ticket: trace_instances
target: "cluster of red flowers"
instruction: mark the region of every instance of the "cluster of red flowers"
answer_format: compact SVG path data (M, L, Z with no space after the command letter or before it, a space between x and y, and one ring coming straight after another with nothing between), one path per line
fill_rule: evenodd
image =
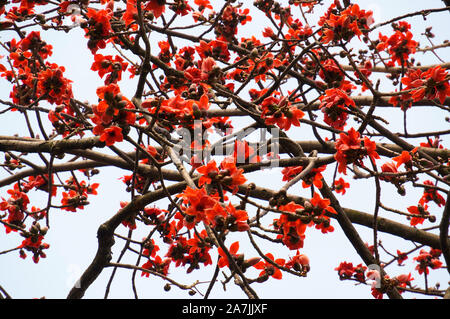
M71 177L66 181L64 186L68 191L62 193L62 197L61 202L62 206L61 209L66 211L75 212L79 209L84 209L84 206L88 204L87 200L89 195L97 195L97 188L99 187L99 183L94 183L87 185L85 181L78 181Z
M44 175L30 176L28 179L28 183L25 183L25 182L21 185L23 192L27 192L31 190L31 189L42 190L46 192L48 192L49 188L48 184L49 180L49 178L47 174L42 174ZM56 196L57 192L57 187L53 185L53 176L51 177L52 181L52 196Z
M442 264L442 263L439 259L441 252L439 249L431 249L427 252L426 250L422 249L421 249L418 256L412 259L418 263L415 269L421 274L424 273L428 275L429 273L429 268L433 269L437 269L441 268Z
M10 96L15 104L22 105L27 105L32 103L39 99L46 100L52 104L64 104L68 105L68 101L73 97L70 81L63 76L65 68L52 63L44 62L52 53L52 46L47 44L42 40L38 31L32 31L28 35L18 42L14 38L9 42L10 58L15 71L9 71L3 67L1 71L1 76L14 83L13 89ZM21 85L15 81L20 78ZM37 86L34 85L37 81Z
M14 184L14 188L7 191L10 196L8 200L3 199L0 203L0 211L4 211L7 213L7 217L2 219L2 223L5 227L6 234L7 233L20 231L21 235L25 238L17 248L19 249L20 257L24 259L27 257L25 250L33 253L32 259L37 264L41 256L43 259L47 255L42 251L49 248L48 244L42 242L47 231L47 227L41 227L37 221L38 220L43 218L46 216L46 212L33 206L30 212L27 209L30 202L28 195L26 194L32 187L38 187L43 184L36 183L35 186L30 186L34 182L30 181L30 184L24 184L30 188L23 187L18 183ZM24 221L27 216L31 216L34 220L28 231L25 231L25 226Z
M227 230L234 231L245 231L249 229L247 221L248 217L246 211L238 209L230 202L227 206L221 202L218 194L209 195L204 188L194 189L187 187L184 192L177 196L182 197L184 206L182 207L184 216L180 216L183 221L183 225L190 229L191 229L200 222L210 225L218 231L223 231Z
M236 193L238 189L238 186L243 184L246 182L246 178L243 175L243 169L237 169L235 159L230 157L223 160L220 165L220 171L214 159L208 163L208 164L197 168L197 171L202 175L199 180L199 187L206 183L207 184L216 183L221 185L225 190L229 190L234 193Z
M202 263L206 266L212 264L212 260L209 251L212 248L211 243L208 242L209 238L205 230L203 230L199 237L196 233L195 237L188 240L182 236L178 237L171 245L165 257L169 257L172 262L174 262L176 267L188 265L187 273L191 272L195 269L199 269L199 264Z
M361 138L359 132L352 128L346 133L341 133L339 138L336 142L335 147L337 151L334 156L338 164L338 172L346 174L347 164L355 163L362 166L363 165L362 161L364 157L368 156L373 161L380 157L376 151L376 144L367 137Z
M410 96L413 102L419 101L425 98L431 100L438 99L441 104L444 103L446 97L450 95L450 86L447 71L439 66L437 66L424 72L419 69L409 71L407 75L402 79L402 83L406 86L403 90L411 90L406 97Z
M322 233L332 232L334 231L334 227L330 225L330 218L328 214L338 214L330 205L330 199L321 198L318 193L314 193L313 197L310 201L306 201L303 206L292 202L279 206L278 210L285 212L281 214L280 218L274 220L273 224L275 229L281 231L277 238L282 240L283 244L292 250L302 248L304 244L305 234L307 227L315 226L315 228L321 230Z
M358 266L353 266L353 264L344 261L344 262L339 263L341 264L334 270L338 271L339 278L342 280L354 279L360 282L365 283L366 279L366 275L365 273L367 269L368 268L364 266L361 264L356 265Z
M111 27L111 21L113 14L112 10L110 8L97 10L92 8L88 8L86 15L88 19L87 23L85 23L85 36L89 39L87 45L90 50L91 50L92 54L96 53L98 49L104 49L106 46L106 40L113 31Z
M133 112L134 106L129 100L120 93L120 87L116 84L113 83L106 86L99 87L97 90L97 94L100 102L92 107L95 115L91 119L96 125L93 130L93 133L100 136L100 141L104 142L108 146L112 145L116 142L121 142L123 139L124 130L128 130L130 125L135 123L136 119L136 114Z
M412 40L413 35L410 31L411 25L404 21L400 21L399 23L392 23L395 33L389 37L383 35L379 32L379 42L376 48L378 51L382 51L387 50L392 60L387 64L390 66L394 66L396 62L399 65L405 66L409 64L409 56L415 53L418 45L416 41Z
M26 193L21 190L20 185L16 183L13 188L8 190L7 193L11 196L8 200L2 198L2 202L0 202L0 211L8 211L8 216L5 220L8 224L4 224L7 233L12 231L16 231L16 229L7 225L9 224L12 225L21 227L23 220L25 216L24 211L26 211L27 207L30 202L29 198Z
M344 10L338 10L334 2L330 7L327 12L320 20L318 24L322 27L321 32L322 36L321 40L325 43L344 41L350 41L355 36L359 37L367 32L369 25L373 23L372 11L361 10L357 4L351 5Z
M28 255L24 251L28 251L33 254L32 259L34 263L38 263L41 258L46 258L46 254L45 254L44 250L49 248L50 245L42 242L44 238L44 236L47 232L48 228L46 227L42 227L37 223L33 223L29 230L22 235L26 238L22 242L22 244L17 248L20 248L19 252L21 258L25 259Z
M15 0L11 3L20 3L19 7L15 6L11 7L7 13L5 7L8 2L4 0L0 5L0 14L6 13L6 19L0 22L0 30L5 29L11 26L16 21L20 22L24 20L30 16L35 15L35 10L33 9L37 6L42 6L48 4L48 1L44 0Z
M325 91L325 95L320 96L320 102L321 100L320 108L324 114L324 122L334 128L341 130L345 127L348 118L348 114L347 109L355 107L355 103L343 90L339 89L329 89Z
M241 9L237 6L227 5L223 11L218 22L215 27L215 31L218 36L221 36L229 41L234 38L238 31L238 25L244 25L248 22L252 20L251 16L249 14L249 8Z
M261 104L262 112L261 116L265 121L266 125L277 125L280 129L285 130L289 130L292 125L299 127L300 123L299 121L304 115L303 111L302 111L295 106L291 105L290 101L286 97L280 98L274 96L270 96L265 98Z
M425 99L433 100L438 99L441 104L445 101L446 97L450 96L450 86L447 71L439 66L437 66L424 71L417 69L411 69L407 72L406 76L401 79L402 83L405 85L404 92L400 92L400 94L392 96L389 101L393 106L400 106L404 111L412 106L412 102L416 102Z

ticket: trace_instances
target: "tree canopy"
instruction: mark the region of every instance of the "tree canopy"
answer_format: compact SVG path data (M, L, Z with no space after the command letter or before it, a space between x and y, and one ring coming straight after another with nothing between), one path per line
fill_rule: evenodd
M450 253L448 232L450 217L448 200L450 177L448 138L450 95L447 28L434 25L432 17L448 16L450 8L445 0L379 22L374 12L357 1L295 0L283 1L257 0L253 2L194 0L110 0L88 1L17 0L0 2L0 110L1 126L0 220L6 239L0 248L0 259L12 256L31 269L52 259L52 240L73 245L81 241L84 226L76 228L77 237L51 238L52 232L72 226L60 222L82 215L96 215L97 241L88 242L94 254L65 298L81 298L101 278L106 299L118 272L126 270L134 298L149 288L136 282L162 282L161 297L176 289L203 298L214 297L215 291L238 287L245 298L258 299L260 291L279 281L289 280L289 296L295 299L295 287L311 275L320 261L305 253L306 247L341 256L338 264L328 269L344 286L358 284L375 298L430 297L444 298L448 289ZM345 241L338 253L314 243L314 238L327 238L338 231ZM9 297L8 288L0 280L0 296ZM58 52L66 52L61 61L52 60ZM435 274L441 282L429 281Z

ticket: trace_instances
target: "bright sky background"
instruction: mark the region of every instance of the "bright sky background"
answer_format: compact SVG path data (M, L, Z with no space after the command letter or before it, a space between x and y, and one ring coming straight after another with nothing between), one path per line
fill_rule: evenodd
M34 265L30 256L25 260L20 259L17 251L6 255L0 255L0 284L15 298L64 298L76 280L91 262L97 249L96 233L99 226L118 210L120 201L129 201L129 193L124 192L124 185L118 178L129 172L102 168L100 175L94 177L93 182L100 182L99 195L89 197L91 204L83 210L73 213L53 209L50 213L51 228L44 241L51 245L46 258ZM281 281L271 279L263 284L252 285L261 298L372 298L369 287L348 282L341 282L334 268L342 261L351 262L355 265L362 262L340 229L336 221L332 220L335 232L324 235L314 229L307 229L305 245L301 251L311 259L311 270L306 278L300 278L284 273ZM103 83L94 72L89 70L94 58L87 49L82 30L74 30L68 34L51 32L51 36L41 32L54 48L50 61L66 67L65 76L73 81L74 96L79 99L96 103L95 89ZM440 0L427 1L387 0L372 1L355 1L363 9L373 10L376 24L399 15L423 9L442 7L444 3ZM352 184L345 196L337 195L343 206L372 212L374 204L374 182L353 181L349 174L345 179ZM419 36L427 26L433 26L436 44L442 42L442 36L448 36L450 12L430 14L425 22L421 17L408 18L414 32L422 47L428 45L424 37ZM411 133L428 130L449 129L441 112L431 112L431 108L419 108L417 112L408 112L408 128ZM138 271L136 283L140 298L189 298L187 291L182 291L175 287L169 292L163 292L164 282L158 279L141 278ZM386 205L405 210L407 206L416 204L421 193L408 188L408 196L403 198L398 196L394 187L384 183L382 197ZM134 298L131 286L131 271L119 269L111 289L110 298ZM181 283L189 284L196 280L209 280L214 272L214 266L209 266L186 276L185 270L171 266L170 275ZM0 118L0 135L25 134L24 120L14 114L3 114ZM265 170L262 174L252 174L247 177L258 185L278 190L282 185L280 169ZM102 298L111 270L105 270L94 284L87 290L85 298ZM247 298L239 288L229 285L224 293L221 283L217 283L212 293L212 298ZM267 22L256 19L257 9L250 7L250 13L254 18L249 29L245 26L240 28L262 39L261 33ZM398 249L404 251L413 247L407 241L396 241L396 246L392 244L392 236L381 233L380 238L391 253ZM15 234L7 236L0 228L0 251L15 247L23 240ZM389 109L388 113L377 111L377 115L385 116L392 125L398 123L398 131L402 130L402 114L399 110ZM431 271L429 286L439 282L444 290L447 286L448 274L445 270ZM411 272L417 285L423 286L423 277L410 267L391 269L386 270L391 276ZM283 247L265 244L261 246L265 252L272 252L277 257L287 257L296 254ZM288 134L295 139L313 139L309 127ZM416 53L416 58L426 65L440 62L431 54ZM123 80L119 83L124 94L130 97L134 91L134 82ZM364 240L372 244L372 229L356 226ZM247 257L257 256L256 250L243 244L249 241L245 235L240 251L245 251ZM9 95L9 86L1 79L0 99L6 100ZM124 242L118 238L113 249L113 262L117 258ZM302 189L299 183L295 189L295 193L307 197L311 191ZM450 61L448 49L442 49L437 52L446 61ZM124 262L134 264L135 256L129 253ZM390 26L378 30L384 34L392 34ZM439 213L443 210L432 204L430 212ZM380 211L382 217L394 219L391 213ZM239 238L239 234L233 234L235 239L231 238L227 241L228 245ZM6 197L7 186L0 190L0 196ZM405 297L423 298L423 295L405 295ZM120 234L126 234L124 227L119 226ZM257 276L258 270L253 270L251 278ZM205 292L207 283L199 287ZM406 262L412 265L412 255ZM30 198L40 195L32 192ZM320 16L323 10L319 9L316 14ZM449 139L442 143L448 147ZM7 174L1 171L0 179ZM372 40L377 34L371 34ZM202 298L198 294L193 298Z

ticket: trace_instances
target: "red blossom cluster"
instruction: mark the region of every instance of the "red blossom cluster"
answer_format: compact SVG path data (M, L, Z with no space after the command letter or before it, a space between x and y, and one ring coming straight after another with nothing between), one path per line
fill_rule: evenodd
M361 138L360 133L353 128L352 128L346 133L341 133L339 138L336 142L336 151L335 158L338 163L338 172L346 174L348 164L357 163L355 164L359 165L363 166L362 160L367 156L373 161L374 161L380 157L376 151L376 144L367 137Z
M348 42L355 36L359 37L367 32L370 26L373 22L372 11L361 10L357 4L350 5L350 6L343 10L339 7L334 2L329 8L326 14L320 19L319 24L322 27L321 32L322 37L321 39L324 43L344 41Z

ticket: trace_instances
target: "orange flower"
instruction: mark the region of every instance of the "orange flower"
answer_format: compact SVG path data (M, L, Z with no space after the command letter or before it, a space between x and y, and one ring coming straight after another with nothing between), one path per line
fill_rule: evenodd
M339 138L336 142L335 147L337 151L334 157L338 163L338 172L346 174L346 164L356 163L362 166L362 160L365 156L369 156L372 160L380 158L376 150L376 144L365 136L364 141L364 147L361 145L362 141L358 132L352 128L346 133L341 133Z
M165 11L165 5L166 1L164 0L150 0L144 8L144 10L151 11L153 14L155 18L159 18Z
M424 216L429 215L429 211L428 213L427 209L429 207L425 206L427 205L423 206L419 204L418 206L410 206L407 208L408 212L414 215L416 215L411 218L410 222L411 226L415 226L419 224L423 224L424 220L425 219L419 216Z
M325 91L325 96L320 96L321 103L319 107L324 114L324 122L332 127L337 129L342 130L346 124L348 116L347 109L351 107L355 107L355 103L343 90L339 89L329 89Z
M282 274L279 268L264 260L265 261L261 261L254 265L255 268L262 270L260 274L259 275L260 278L264 276L270 276L274 278L279 280L282 279ZM274 256L270 253L267 253L265 256L269 259L273 261L277 264L284 267L285 261L284 259L278 259L274 260Z
M409 165L412 159L412 158L409 152L405 151L402 151L401 155L398 156L393 158L393 160L397 163L396 166L397 168L401 166L403 164L405 164L405 166Z
M194 2L198 7L199 5L199 9L201 12L204 8L213 9L213 7L211 5L209 0L194 0Z
M221 268L228 266L229 268L230 262L228 258L227 255L224 250L220 247L219 246L218 251L220 257L218 262L218 266ZM239 249L239 242L237 241L233 243L228 250L229 254L230 252L231 257L235 258L237 257L237 253Z
M219 172L219 170L217 167L215 160L212 160L206 165L197 168L197 171L202 175L199 180L198 185L201 187L203 184L208 183L206 184L211 184L213 178L217 176Z
M121 128L116 126L112 126L103 130L103 132L100 136L100 141L105 142L106 146L110 146L114 144L115 142L119 142L123 141L122 129Z
M313 206L317 209L317 208L322 209L322 214L324 214L326 210L327 211L334 214L337 214L333 207L330 206L330 200L326 198L325 199L321 198L319 194L315 192L312 199L310 201Z
M355 35L359 37L367 29L369 29L369 25L373 22L372 11L361 10L357 4L352 4L338 15L334 14L329 10L325 16L320 19L319 24L322 28L322 40L324 43L328 43L332 41L336 42L341 40L350 41ZM330 8L334 7L334 3Z
M349 188L350 186L350 184L346 182L345 181L343 178L340 178L334 182L335 189L337 193L342 193L343 196L346 192L346 188Z
M213 208L217 202L216 198L209 196L204 188L195 189L188 187L183 192L177 196L183 198L183 204L188 205L185 209L186 216L184 220L184 224L188 229L192 229L198 222L205 222L209 224L210 222L208 218L207 211Z
M291 106L289 101L285 98L277 98L273 96L268 96L270 97L265 98L261 104L262 112L261 116L265 121L266 125L272 125L276 124L280 129L285 130L289 130L292 125L299 127L300 123L299 119L301 119L304 115L303 111L294 106Z
M221 162L220 167L224 174L223 175L230 178L224 178L222 184L225 188L230 190L234 195L238 190L238 186L244 184L247 180L242 173L243 173L244 169L237 169L235 159L231 157L227 157Z
M379 39L380 41L376 48L378 51L387 50L391 57L390 63L392 66L396 63L399 65L403 65L409 60L409 55L415 53L418 45L416 41L412 40L413 34L408 30L412 27L406 21L401 21L397 24L393 23L395 33L389 37L383 35L379 32Z
M229 227L228 227L230 231L246 231L250 229L248 223L247 224L248 217L247 212L243 210L236 210L236 208L230 202L226 209L229 215L228 221Z

